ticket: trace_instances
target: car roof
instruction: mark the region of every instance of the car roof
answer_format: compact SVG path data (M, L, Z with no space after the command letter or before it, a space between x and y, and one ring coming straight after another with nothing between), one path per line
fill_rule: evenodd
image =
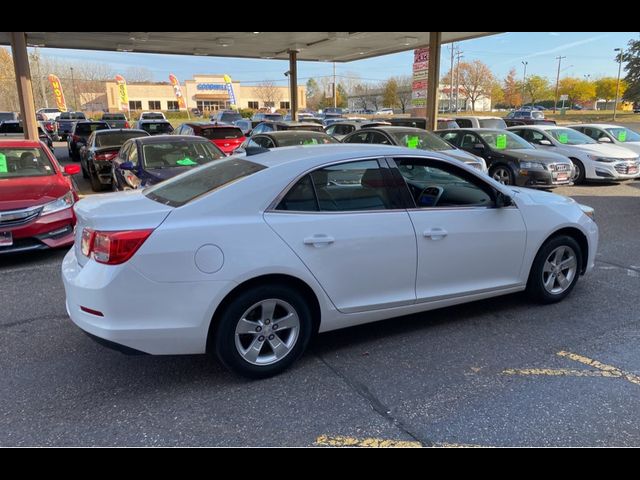
M568 127L588 127L607 128L627 128L627 127L620 125L609 124L599 123L586 123L584 124L577 124L565 125Z
M17 148L39 148L42 146L42 142L38 140L38 141L34 140L8 139L0 139L0 147Z
M531 129L546 130L561 129L565 129L569 127L567 126L550 125L542 124L538 124L534 125L520 125L506 128L509 130L516 129Z
M110 128L110 129L97 130L95 131L96 135L100 135L118 133L141 133L145 135L143 136L147 136L148 132L144 130L140 129L117 128L117 129Z
M233 124L220 123L200 122L185 122L185 126L186 125L202 128L208 128L206 129L215 128L234 128L238 129L240 128Z
M255 134L255 137L262 136L270 136L274 138L287 137L302 137L319 136L317 135L325 136L333 138L321 131L317 131L297 130L293 129L291 130L286 130L274 131L259 133Z
M162 143L170 141L190 141L194 143L210 143L209 140L202 137L189 135L155 135L151 136L145 136L131 139L138 142L141 144L145 144Z
M363 128L358 131L360 134L364 131L380 131L380 130L391 133L394 132L406 131L425 132L426 130L421 128L405 126L387 125L379 125L375 126Z
M454 119L469 119L473 118L480 119L502 119L502 117L494 116L476 116L471 115L467 116L455 116Z
M164 119L142 119L137 121L140 123L170 123L168 120Z

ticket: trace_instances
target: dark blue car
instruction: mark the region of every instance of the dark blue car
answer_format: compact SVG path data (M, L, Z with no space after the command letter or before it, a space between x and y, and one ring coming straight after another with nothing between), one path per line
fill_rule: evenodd
M191 168L219 159L226 157L224 153L206 138L191 136L167 135L134 138L127 141L121 147L117 157L112 160L113 190L128 190L152 185L177 175Z

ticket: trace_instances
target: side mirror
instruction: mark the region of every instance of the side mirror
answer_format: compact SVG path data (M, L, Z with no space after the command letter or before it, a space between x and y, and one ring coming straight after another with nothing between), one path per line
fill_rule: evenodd
M543 139L538 142L541 145L549 146L553 146L553 145L550 140Z
M496 195L495 204L496 208L502 208L507 207L513 205L513 202L511 197L497 190Z
M484 150L484 148L485 148L483 144L479 143L478 144L474 144L473 148L476 150Z
M81 170L81 169L80 165L75 164L71 164L69 165L65 165L64 168L64 174L69 176L79 174Z
M612 141L609 137L605 136L601 136L597 141L600 143L612 143Z
M134 165L131 161L127 161L122 163L117 167L120 168L122 170L134 170L135 166Z

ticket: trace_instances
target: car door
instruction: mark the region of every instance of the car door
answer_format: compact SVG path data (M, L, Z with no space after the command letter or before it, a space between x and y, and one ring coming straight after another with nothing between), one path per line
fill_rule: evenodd
M317 280L338 310L349 313L407 305L415 303L416 248L415 233L402 198L398 196L398 188L391 185L391 175L388 168L382 168L379 158L338 163L320 168L301 178L286 194L276 208L265 213L265 220L297 255Z
M526 241L526 229L521 213L515 205L495 209L495 190L490 184L459 167L440 160L420 158L401 157L390 160L394 175L403 180L415 206L408 210L416 232L418 253L418 266L416 280L416 294L418 302L422 302L474 294L511 287L522 284L522 267Z

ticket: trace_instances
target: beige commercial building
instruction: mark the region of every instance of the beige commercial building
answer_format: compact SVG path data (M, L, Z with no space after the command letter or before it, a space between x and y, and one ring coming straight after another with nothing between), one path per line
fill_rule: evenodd
M222 75L195 75L193 79L184 81L181 85L182 93L185 98L188 109L197 108L203 111L211 112L230 108L232 102L229 91ZM237 107L242 109L249 108L253 109L272 108L285 110L290 109L289 86L276 86L266 85L244 86L239 82L232 82L233 90ZM173 87L168 84L138 83L127 85L129 104L129 110L162 110L167 111L178 110L178 104ZM101 108L96 108L98 102L94 99L91 103L92 110L106 110L113 112L120 110L117 84L113 82L106 82L106 95L104 99L107 103ZM299 110L306 108L306 90L305 86L298 86L298 93Z

